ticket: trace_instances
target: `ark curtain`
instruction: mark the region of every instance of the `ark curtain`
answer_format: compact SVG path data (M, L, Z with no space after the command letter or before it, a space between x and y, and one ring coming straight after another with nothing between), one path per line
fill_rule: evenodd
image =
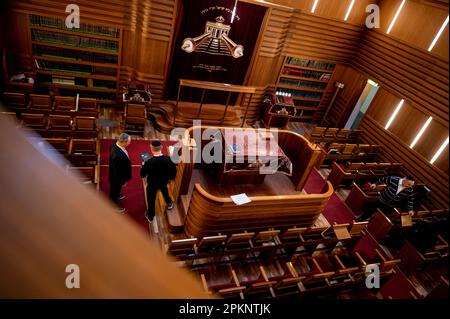
M265 7L237 1L235 16L232 23L232 13L236 0L183 0L177 20L169 77L165 93L166 99L176 100L179 84L179 79L189 79L233 84L242 85L251 60L264 16L266 11ZM200 101L201 92L197 89L183 88L180 99L186 101ZM226 95L214 92L207 95L205 102L225 103ZM232 56L230 50L235 45L242 45L244 54L238 58ZM182 47L186 39L191 39L194 44L194 51L187 53ZM226 40L217 35L222 34L223 30L228 33Z

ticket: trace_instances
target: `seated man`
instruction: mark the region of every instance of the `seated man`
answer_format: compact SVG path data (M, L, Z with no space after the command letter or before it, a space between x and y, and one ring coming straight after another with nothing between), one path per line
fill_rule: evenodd
M357 221L361 221L369 219L375 212L378 207L385 213L388 214L393 211L394 208L400 207L400 205L406 201L406 208L410 215L414 215L413 208L413 194L414 178L410 176L403 178L396 176L384 176L374 183L370 185L371 189L375 189L377 185L383 183L387 184L386 188L381 192L375 203L365 210L361 216L357 218Z
M160 189L168 206L168 209L172 209L174 206L169 194L167 187L167 183L176 177L176 166L169 157L162 154L162 147L160 141L153 141L151 145L152 157L144 162L140 172L141 177L143 178L147 177L147 190L148 210L146 216L151 223L155 215L155 201L158 190Z

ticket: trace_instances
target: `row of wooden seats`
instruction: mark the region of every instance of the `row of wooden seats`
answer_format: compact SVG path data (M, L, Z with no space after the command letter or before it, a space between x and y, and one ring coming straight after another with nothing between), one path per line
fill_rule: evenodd
M30 94L7 92L3 92L3 101L9 109L19 112L30 112L28 113L36 112L48 114L54 113L55 114L72 114L98 117L99 111L97 100L81 98L78 101L78 106L76 103L76 98L72 97L54 96L46 95Z
M57 115L36 114L32 113L22 113L20 117L20 125L23 127L29 128L34 130L44 137L63 137L86 138L97 138L100 129L98 123L98 119L94 117L81 116Z
M368 181L372 181L386 175L390 175L398 173L403 165L402 163L378 163L348 162L344 165L333 162L330 174L328 176L327 180L330 181L335 189L339 188L343 182L351 182L362 179Z
M214 293L225 298L237 298L266 297L271 298L276 297L316 295L324 296L324 293L332 291L347 290L353 286L364 285L367 264L379 265L381 277L389 275L396 266L400 263L400 259L391 259L379 248L377 243L369 234L365 234L355 246L347 248L341 245L334 246L327 251L321 249L306 255L296 255L288 259L272 259L263 261L241 262L226 264L215 264L211 266L193 269L201 278L205 290L209 293Z
M305 136L309 141L313 143L332 142L359 142L361 136L363 131L358 129L335 128L331 127L320 127L318 126L313 128L312 132L306 132Z
M347 162L348 161L355 162L353 161L364 162L372 162L376 161L381 152L382 148L380 145L360 144L332 143L322 147L322 153L318 161L317 167L324 166L329 166L332 162L336 161L340 162L343 161Z
M100 151L99 146L100 145L97 139L87 139L65 138L43 138L52 148L51 150L56 150L60 154L67 158L73 165L77 166L94 165L98 164Z
M176 257L180 260L190 260L195 261L203 258L212 257L216 259L227 256L228 257L236 256L236 259L244 259L249 256L256 257L263 256L273 256L280 253L289 255L294 254L298 247L314 247L319 244L330 243L336 243L337 241L354 240L360 237L363 230L367 225L367 222L353 222L350 224L338 224L328 227L314 227L290 228L282 231L272 229L255 233L255 232L234 233L229 235L222 235L210 236L199 238L191 238L172 240L169 241L166 248L166 252Z

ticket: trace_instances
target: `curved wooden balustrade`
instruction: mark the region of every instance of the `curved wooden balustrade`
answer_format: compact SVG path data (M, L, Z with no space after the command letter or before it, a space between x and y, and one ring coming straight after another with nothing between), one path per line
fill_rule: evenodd
M307 194L276 196L261 196L249 197L252 201L247 204L239 206L235 205L229 197L218 197L211 194L199 184L195 184L188 213L186 217L185 230L188 236L205 236L216 235L220 233L224 234L246 230L250 231L267 229L273 227L277 229L282 229L295 226L302 227L311 226L322 212L328 200L333 193L333 188L328 181L322 194Z

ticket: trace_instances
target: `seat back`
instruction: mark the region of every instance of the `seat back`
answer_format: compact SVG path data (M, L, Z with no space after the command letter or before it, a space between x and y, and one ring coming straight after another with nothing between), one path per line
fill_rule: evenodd
M62 129L71 130L72 128L72 119L70 116L66 115L49 115L49 117L48 128L53 129Z
M322 137L323 133L327 130L326 129L325 127L314 127L314 128L311 133L311 136L314 137Z
M188 239L171 240L168 245L167 251L168 253L177 254L182 254L192 252L194 251L194 247L197 242L197 238L186 238Z
M216 236L209 236L201 238L197 246L198 249L206 248L215 247L221 246L225 241L227 237L226 235L218 235Z
M272 241L273 242L276 237L280 232L280 230L270 230L266 231L260 231L252 240L254 244L261 244Z
M97 129L97 122L96 124L97 118L93 117L76 116L74 119L75 125L75 129L78 131L96 131Z
M68 154L68 146L67 139L63 138L47 138L44 140L48 143L56 150L60 153L63 154Z
M51 104L51 99L49 95L44 95L30 94L30 108L42 110L50 110L52 109Z
M345 144L342 150L342 154L352 154L354 151L356 147L356 144Z
M97 106L97 100L93 99L88 99L80 98L78 101L78 112L85 112L83 111L90 112L96 112L98 111Z
M249 232L251 233L236 233L231 235L228 239L226 243L227 247L228 246L246 245L250 243L251 238L253 238L255 234L254 232Z
M368 225L367 228L368 232L372 235L373 238L379 242L386 236L394 225L393 224L390 220L381 210L377 209L375 215Z
M26 97L24 93L4 92L3 95L3 102L8 106L19 108L26 108L27 104Z
M323 134L324 137L333 138L335 138L337 133L338 133L339 129L340 128L328 128Z
M301 240L302 238L301 236L303 233L307 228L305 227L301 227L303 228L290 228L288 229L280 235L279 234L279 238L283 241L296 240L296 239Z
M126 116L129 117L136 117L145 118L146 116L146 112L145 105L143 104L128 104L127 107L126 112Z
M58 111L75 111L75 98L71 97L55 96L55 110Z
M354 220L350 227L349 233L352 237L361 235L362 231L367 227L368 223L367 221L361 222L356 222Z
M45 114L36 114L22 113L21 117L22 119L21 124L22 122L22 126L36 128L45 128L44 115Z
M78 154L97 154L97 140L95 139L71 139L70 143L69 152L71 155Z

